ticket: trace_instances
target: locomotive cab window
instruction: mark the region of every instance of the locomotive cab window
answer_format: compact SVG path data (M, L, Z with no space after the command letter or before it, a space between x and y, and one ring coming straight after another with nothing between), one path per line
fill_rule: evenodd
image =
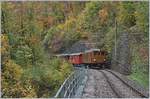
M98 55L99 53L100 52L94 51L94 55Z
M101 55L101 52L97 53L100 55Z
M105 55L105 53L103 52L101 52L101 55Z

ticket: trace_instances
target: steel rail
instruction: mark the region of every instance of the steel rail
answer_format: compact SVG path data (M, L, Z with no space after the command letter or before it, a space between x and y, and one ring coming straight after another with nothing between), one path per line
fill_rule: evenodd
M115 89L114 85L111 83L108 77L103 71L98 71L101 72L103 74L106 79L106 80L111 88L118 98L122 98L123 97L119 94L121 93L116 90L118 89Z
M109 70L104 70L110 73L120 80L122 82L127 86L129 87L137 93L142 97L144 98L148 98L149 97L143 94L133 87L127 83L116 74L113 72Z

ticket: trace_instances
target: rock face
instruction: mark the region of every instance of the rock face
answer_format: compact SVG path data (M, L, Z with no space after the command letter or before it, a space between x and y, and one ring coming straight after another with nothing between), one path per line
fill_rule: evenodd
M95 46L91 44L92 43L86 40L81 40L79 41L74 44L68 49L63 53L65 54L69 54L74 53L85 52L83 51L88 50L92 48L95 48Z
M119 38L117 42L116 51L116 55L115 52L115 48L113 51L112 55L112 59L111 64L112 62L112 67L110 67L114 70L119 72L123 74L130 74L131 72L131 70L130 59L131 61L130 57L131 59L130 53L129 38L128 33L122 33Z

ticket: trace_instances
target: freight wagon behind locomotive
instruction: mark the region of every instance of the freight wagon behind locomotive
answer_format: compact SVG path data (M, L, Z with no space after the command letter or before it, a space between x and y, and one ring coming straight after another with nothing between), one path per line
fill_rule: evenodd
M83 63L82 55L84 54L81 53L72 53L74 54L70 54L68 61L74 65L75 66L81 66Z

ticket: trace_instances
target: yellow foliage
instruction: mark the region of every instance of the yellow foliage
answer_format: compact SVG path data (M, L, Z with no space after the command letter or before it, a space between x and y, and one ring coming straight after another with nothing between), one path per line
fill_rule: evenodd
M44 25L43 21L37 21L38 27L42 29L44 28Z
M32 85L31 84L30 80L25 80L23 83L21 79L23 73L23 69L12 60L8 60L4 66L2 74L2 91L4 96L2 97L7 97L11 98L10 97L14 98L19 97L36 97L36 93Z
M40 38L37 36L34 35L29 38L29 42L32 44L36 44L40 43Z
M108 16L108 13L107 8L103 8L103 9L99 11L100 22L103 24L105 24L107 20Z
M85 32L81 32L83 33L80 33L82 38L84 39L88 39L89 35L89 33Z
M3 34L1 36L1 43L2 45L0 50L1 50L2 64L2 65L5 64L6 61L8 61L9 57L10 52L9 54L9 48L8 39L7 35Z
M61 30L64 29L64 24L60 24L56 27L59 27L57 28Z
M6 35L2 34L1 37L1 42L2 46L1 49L1 53L4 54L7 52L8 52L9 47L8 42L8 37Z
M3 85L4 82L3 80L3 84L2 82L3 86L2 85L2 90L3 94L4 94L6 95L2 97L9 98L11 97L12 98L26 97L30 98L37 97L34 89L32 88L29 89L31 90L27 90L24 86L26 85L24 84L23 84L19 81L14 84L11 84L11 82L8 84L6 81L5 83L7 83L7 84Z
M61 24L57 25L57 28L61 31L63 32L59 33L60 37L64 37L62 36L66 33L63 31L67 31L67 30L72 28L74 25L76 20L74 19L76 18L71 17L67 20L66 20L64 24Z
M5 67L4 76L9 77L10 77L15 80L19 80L20 79L23 72L22 68L18 65L13 62L12 60L8 60L8 62L6 62Z
M49 17L37 17L37 21L39 22L37 22L40 26L41 27L48 27L54 24L55 21L53 17L51 16L47 16Z
M72 65L71 65L65 61L63 60L60 70L63 74L65 78L66 77L70 74L70 73L72 69Z
M74 24L76 20L74 20L76 19L72 17L66 21L64 25L65 28L68 29L72 27L73 27Z

